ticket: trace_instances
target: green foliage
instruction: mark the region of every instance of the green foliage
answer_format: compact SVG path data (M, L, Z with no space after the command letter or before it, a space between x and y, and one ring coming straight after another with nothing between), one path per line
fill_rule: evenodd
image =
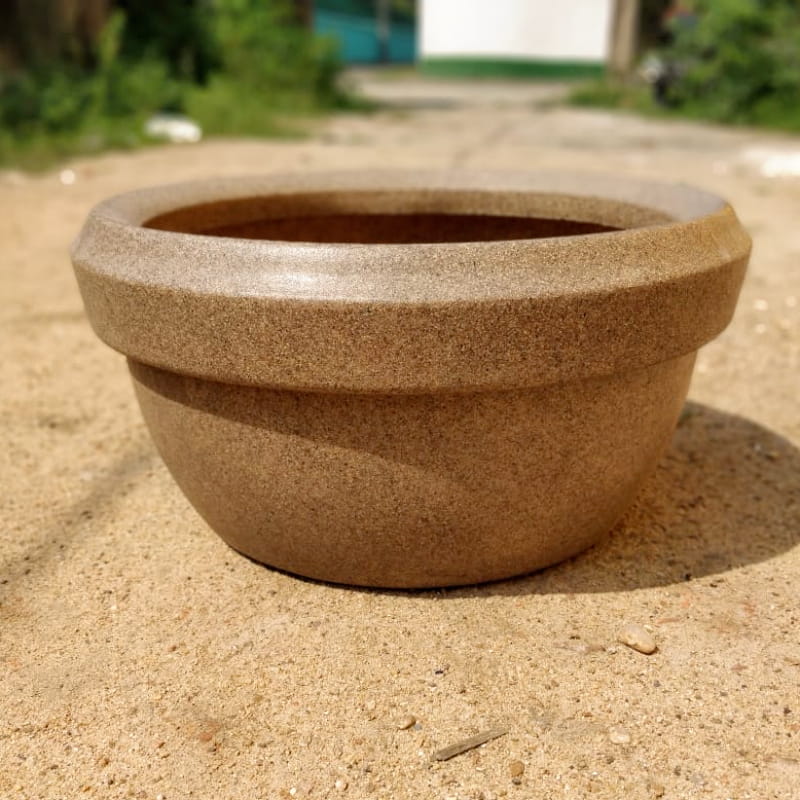
M180 102L180 85L170 78L163 63L152 59L131 63L122 62L118 57L124 22L123 16L119 13L112 16L99 39L95 52L96 68L92 69L63 61L40 65L5 76L0 83L0 163L20 163L25 166L45 165L58 157L75 152L93 152L108 147L133 146L144 141L141 122L158 109L174 107Z
M166 65L171 76L183 81L202 83L206 81L211 71L218 66L218 44L214 39L209 21L213 13L212 0L117 0L115 4L126 16L126 30L122 45L122 55L128 62L135 62L145 59L157 59Z
M249 87L224 75L214 75L205 87L191 87L185 97L184 109L192 119L197 120L206 134L226 136L286 136L299 134L299 128L289 121L286 114L278 114L275 107L263 99L256 98Z
M689 114L725 122L775 125L800 129L800 12L795 0L699 0L695 24L676 25L673 44L665 51L665 57L679 65L683 74L670 88L667 97L673 105Z
M735 124L751 124L790 130L800 130L800 11L795 0L696 0L692 17L678 17L672 22L672 42L658 51L658 55L672 70L674 77L665 88L663 104L655 103L648 88L641 84L609 80L587 84L576 88L569 99L576 105L614 107L664 115L671 114Z
M206 85L194 88L186 94L185 110L210 134L239 135L275 135L293 131L293 126L284 119L288 115L345 105L347 98L336 85L341 68L334 42L310 35L307 30L297 25L290 5L282 0L217 0L215 13L211 19L211 34L217 46L219 66Z
M216 0L216 11L211 20L213 38L216 42L221 65L220 73L253 92L261 103L277 108L304 110L321 106L335 105L340 100L336 82L340 69L334 42L313 36L295 23L289 4L281 0Z
M0 72L0 163L46 164L65 154L140 144L144 141L143 122L156 111L183 111L197 120L208 134L245 135L279 135L298 130L284 118L347 105L349 98L336 86L341 68L334 42L316 37L297 24L288 0L124 0L117 4L129 9L114 11L87 57L41 59L15 71Z
M574 87L569 96L570 101L573 105L588 107L611 107L631 109L638 109L639 99L638 93L631 91L630 87L618 81L606 79L601 79L596 81L580 84Z

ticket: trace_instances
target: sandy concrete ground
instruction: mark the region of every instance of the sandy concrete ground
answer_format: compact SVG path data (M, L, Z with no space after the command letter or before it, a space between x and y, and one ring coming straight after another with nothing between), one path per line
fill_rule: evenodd
M0 173L2 424L0 574L0 799L20 798L388 798L783 798L800 798L800 414L800 282L798 278L800 178L765 178L758 166L771 151L800 151L800 139L548 107L549 91L487 83L469 86L381 80L399 107L373 116L335 118L310 140L297 142L218 142L111 155L72 164L75 183L61 183L58 171L34 177ZM229 550L196 516L159 462L139 417L122 357L100 344L88 329L66 250L91 205L110 194L147 184L218 174L379 166L456 166L511 169L562 166L691 181L728 196L755 238L754 258L736 318L726 334L702 351L686 412L669 453L634 508L604 543L568 563L525 578L477 588L421 593L359 591L305 582L256 565ZM433 751L497 724L509 734L447 762L431 763ZM628 620L651 626L660 649L647 657L615 643L619 628ZM408 714L418 722L406 731L397 727Z

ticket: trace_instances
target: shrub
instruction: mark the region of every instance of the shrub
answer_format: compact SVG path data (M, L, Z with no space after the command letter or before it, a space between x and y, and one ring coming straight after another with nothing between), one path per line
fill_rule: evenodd
M668 90L668 100L674 106L690 114L725 122L763 124L800 129L800 17L795 0L698 0L693 23L675 26L673 43L664 52L665 58L678 65L681 76Z
M277 117L343 105L348 99L337 87L340 65L335 45L297 25L290 0L119 0L118 6L129 9L130 19L122 9L113 13L89 52L70 58L68 47L13 72L0 73L0 162L31 162L44 157L49 140L53 157L111 146L131 146L143 141L142 122L156 111L184 111L196 118L207 133L273 135L292 130Z
M117 57L124 27L124 17L119 13L113 15L101 35L97 46L96 65L93 69L64 61L37 65L5 77L0 84L0 125L7 134L23 137L69 134L78 135L103 120L125 119L129 121L141 119L160 108L173 107L180 103L180 86L168 76L164 63L154 60L145 60L135 63L124 63Z
M285 115L311 112L317 109L342 105L346 99L336 85L341 67L334 42L314 36L296 24L290 5L283 0L216 0L215 13L210 19L211 33L217 47L218 65L206 85L192 88L186 96L185 110L210 134L271 135L292 132L292 126L286 122Z
M284 0L216 0L216 10L211 19L213 37L217 44L221 72L237 82L254 90L265 100L276 107L300 105L329 105L338 101L336 82L340 69L336 48L332 41L310 35L308 31L296 24L290 4Z

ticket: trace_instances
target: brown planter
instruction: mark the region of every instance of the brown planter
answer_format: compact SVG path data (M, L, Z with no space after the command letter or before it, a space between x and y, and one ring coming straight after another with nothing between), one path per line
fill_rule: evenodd
M586 174L354 173L214 180L138 191L111 199L92 211L73 250L74 265L90 321L103 341L127 355L139 403L156 445L175 479L202 516L231 546L260 561L310 577L352 584L406 587L439 586L486 581L528 572L571 556L597 540L625 511L669 442L689 381L697 348L721 332L733 313L751 244L728 203L696 189Z

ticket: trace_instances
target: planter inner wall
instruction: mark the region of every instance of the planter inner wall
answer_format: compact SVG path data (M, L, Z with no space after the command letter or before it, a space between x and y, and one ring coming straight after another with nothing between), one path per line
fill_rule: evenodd
M650 209L627 203L598 201L591 207L576 206L570 214L549 217L536 213L554 205L554 197L545 195L518 197L511 203L507 197L489 192L477 193L470 197L451 192L433 192L423 197L416 193L341 192L334 194L307 193L243 198L193 205L169 211L146 221L144 227L158 230L223 237L318 243L400 244L524 240L605 233L631 227L666 222L670 217Z

